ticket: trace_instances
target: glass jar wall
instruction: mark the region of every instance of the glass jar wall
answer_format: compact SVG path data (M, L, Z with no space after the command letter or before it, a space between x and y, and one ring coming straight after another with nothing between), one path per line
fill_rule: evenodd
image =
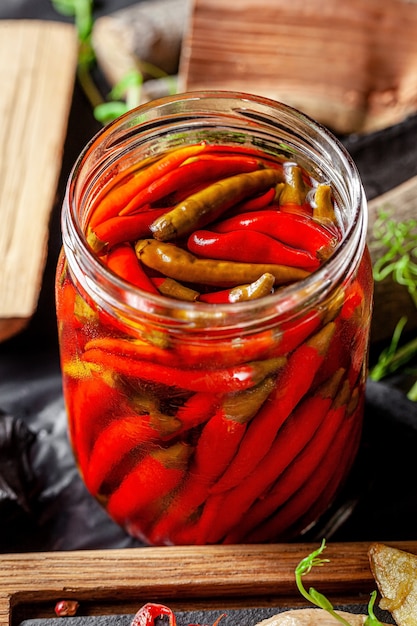
M136 537L154 545L281 541L293 538L319 518L333 500L349 472L360 442L372 296L372 273L366 245L366 203L358 173L348 154L328 131L298 111L272 101L243 93L189 93L156 101L126 114L100 132L81 154L68 183L62 218L63 248L57 270L56 295L64 392L74 453L87 488L115 521Z

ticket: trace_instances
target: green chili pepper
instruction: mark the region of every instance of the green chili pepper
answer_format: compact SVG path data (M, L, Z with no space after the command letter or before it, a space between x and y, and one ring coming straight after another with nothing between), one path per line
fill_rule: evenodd
M223 179L190 196L165 214L154 221L150 228L155 238L162 241L166 241L178 237L189 234L194 230L203 226L214 220L230 207L246 198L262 192L275 185L282 180L282 173L279 169L268 168L246 173L240 174Z
M300 280L308 276L309 272L302 269L275 264L238 262L207 259L200 259L172 243L159 242L151 239L137 241L135 248L137 256L146 266L150 267L175 280L192 283L223 286L235 286L256 281L262 274L269 273L275 277L275 284L284 284Z

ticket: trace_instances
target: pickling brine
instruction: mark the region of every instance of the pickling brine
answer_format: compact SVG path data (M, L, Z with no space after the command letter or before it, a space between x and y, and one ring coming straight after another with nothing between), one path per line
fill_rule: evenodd
M366 203L357 170L342 146L324 129L292 108L254 96L226 93L202 93L163 99L128 113L97 135L79 158L70 180L63 209L63 247L57 271L56 294L63 381L71 441L78 466L88 490L105 508L112 519L137 538L154 545L266 542L295 538L318 519L333 502L355 459L361 435L372 297L372 273L366 245Z

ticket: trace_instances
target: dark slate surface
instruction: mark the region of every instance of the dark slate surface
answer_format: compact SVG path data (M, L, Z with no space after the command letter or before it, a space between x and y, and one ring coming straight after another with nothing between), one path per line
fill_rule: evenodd
M212 625L222 614L223 616L220 622L220 626L254 626L263 620L292 607L282 607L278 608L263 608L224 610L179 612L175 614L177 626L200 625ZM130 615L103 615L105 616L75 617L68 617L64 619L67 626L129 626L134 616ZM62 618L54 618L50 619L31 619L23 621L20 626L62 626ZM359 604L341 606L336 608L353 613L367 613L367 606ZM393 620L389 614L381 611L377 608L375 612L378 618L392 624ZM156 626L163 626L168 624L168 620L156 620Z

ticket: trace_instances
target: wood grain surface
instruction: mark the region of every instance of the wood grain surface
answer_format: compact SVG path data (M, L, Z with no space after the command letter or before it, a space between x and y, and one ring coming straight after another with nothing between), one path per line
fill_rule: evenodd
M146 602L158 602L167 604L176 610L278 606L301 606L305 604L295 586L294 570L298 562L318 546L311 544L288 544L223 546L148 547L144 548L23 554L5 554L0 556L0 626L17 626L22 619L38 617L54 617L55 602L64 599L76 599L80 604L79 615L133 614ZM308 577L308 584L327 594L335 604L365 601L376 586L370 570L368 556L369 543L328 543L325 554L329 561L323 568L313 568ZM389 543L395 547L417 553L417 541Z
M36 20L0 20L0 78L2 86L0 98L0 204L2 217L0 235L0 340L8 338L25 327L37 306L47 251L50 215L55 200L74 82L78 47L75 28L69 24Z
M191 18L183 44L180 68L180 81L182 90L221 89L250 92L280 100L304 111L339 133L368 132L394 124L415 110L417 89L417 4L403 0L353 0L336 4L333 0L324 0L318 4L316 0L242 0L235 2L220 0L192 0Z

